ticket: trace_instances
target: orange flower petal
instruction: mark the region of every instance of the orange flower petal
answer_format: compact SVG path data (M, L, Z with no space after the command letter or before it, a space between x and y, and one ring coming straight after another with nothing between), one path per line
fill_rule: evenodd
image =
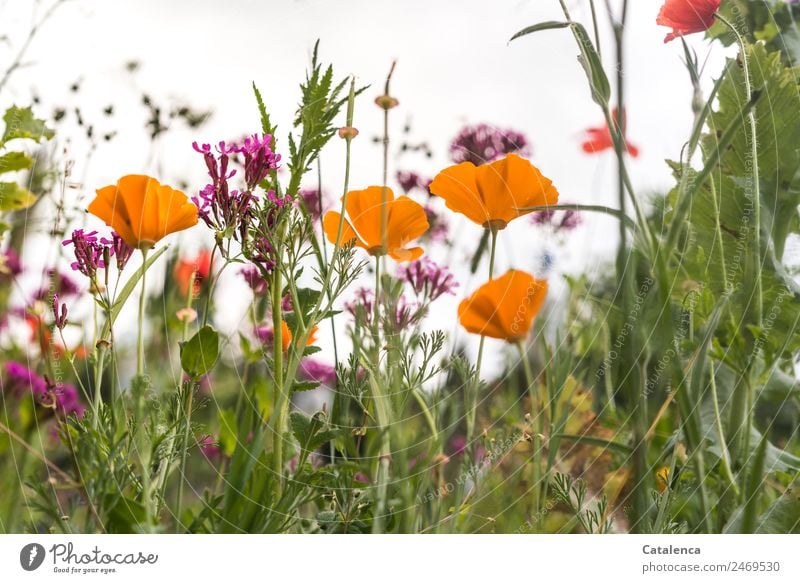
M491 297L477 293L472 296L462 301L459 306L458 311L459 320L463 327L469 332L499 339L507 339L507 334L500 323L496 316L496 306Z
M481 197L481 193L478 187L476 168L471 162L463 162L445 169L436 176L429 186L430 192L444 199L447 207L456 212L463 214L477 224L482 226L492 218Z
M468 331L512 342L520 341L527 337L535 317L541 309L547 293L547 281L537 280L531 275L521 271L511 270L501 277L487 282L459 305L459 320Z
M414 261L424 254L423 248L419 247L413 247L409 248L398 248L390 249L389 256L393 259L399 262Z
M557 204L558 193L550 180L543 176L541 172L527 160L515 154L510 154L505 157L489 164L480 165L475 172L482 199L484 200L491 220L508 222L531 211L516 210L520 208Z
M116 186L108 186L97 190L97 196L89 205L87 210L102 220L121 236L127 244L134 246L136 239L130 225L124 205L121 198L116 196L117 190Z
M156 179L143 175L127 175L120 178L116 185L97 189L97 196L87 209L110 225L131 247L144 248L151 246L168 234L191 227L198 222L197 208L188 199L185 194L168 186L160 184Z
M388 220L388 243L390 256L399 261L411 261L421 256L424 252L421 248L417 247L413 249L404 249L405 245L422 235L429 229L429 224L423 207L408 197L403 196L391 203Z
M349 220L368 248L378 247L382 244L381 229L381 211L384 195L384 188L380 186L371 186L364 190L349 191L346 201L346 209ZM391 204L394 199L394 194L390 188L386 188L387 203Z
M282 320L281 323L281 339L282 351L286 352L290 346L292 341L292 334L286 322Z
M323 218L323 228L328 239L331 243L335 244L336 242L341 214L335 211L328 211ZM345 219L343 222L342 233L340 244L343 245L355 240L355 245L364 248L365 246L358 236L349 222Z

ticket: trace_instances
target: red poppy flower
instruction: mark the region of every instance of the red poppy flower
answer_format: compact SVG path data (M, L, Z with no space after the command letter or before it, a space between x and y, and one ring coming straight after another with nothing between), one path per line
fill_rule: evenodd
M195 276L193 288L193 296L199 295L201 282L209 276L211 269L211 251L207 250L202 250L197 257L191 259L185 258L179 259L175 266L174 272L174 276L182 296L186 296L188 292L189 282L193 274Z
M582 145L583 151L590 154L595 154L614 147L613 140L607 124L600 127L590 128L586 130L586 138ZM627 152L634 158L639 155L639 149L626 140L625 144ZM617 124L618 117L618 113L615 108L611 114L615 124Z
M716 12L719 8L721 0L666 0L659 13L656 20L658 25L665 26L674 30L665 37L665 43L684 35L693 33L706 31L714 22Z

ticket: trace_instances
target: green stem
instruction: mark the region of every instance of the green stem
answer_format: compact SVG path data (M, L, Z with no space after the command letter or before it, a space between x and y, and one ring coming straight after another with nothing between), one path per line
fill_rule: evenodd
M714 366L713 360L709 360L712 400L715 422L715 426L717 431L719 444L721 452L720 461L724 476L728 482L737 499L739 495L739 490L732 472L730 464L730 458L725 437L719 408Z
M760 329L762 325L763 311L763 292L760 272L762 265L761 242L761 214L759 160L757 137L757 130L756 113L754 108L750 108L747 114L748 123L750 132L750 154L752 159L753 201L754 210L755 234L754 240L757 269L755 280L757 299L756 308L757 324ZM732 23L718 13L715 13L716 18L730 29L735 36L739 45L742 59L743 72L747 104L752 102L753 96L746 45L744 39Z
M754 247L756 263L756 272L754 278L754 283L756 290L756 303L755 308L756 324L760 335L763 324L763 287L761 275L762 262L761 237L761 207L760 182L757 126L755 109L751 107L747 113L750 137L750 153L752 165L752 174L753 186L752 193L754 217ZM744 414L737 420L738 424L733 428L736 441L734 449L737 453L741 451L745 456L749 455L749 442L753 419L753 402L751 381L748 377L743 385L746 389ZM715 17L727 27L736 37L740 50L747 103L752 103L753 95L746 44L744 39L734 25L719 13L715 13ZM760 346L760 342L754 342L754 350L749 362L754 363ZM750 374L754 374L756 367L748 367ZM743 443L740 450L738 443Z
M543 488L542 467L542 460L544 433L544 411L536 389L532 372L523 341L516 343L523 368L531 406L531 415L534 426L534 433L532 437L533 457L533 516L539 516L541 505L541 493Z
M152 527L154 515L152 500L150 468L150 447L144 431L144 423L145 393L149 384L144 373L144 331L143 326L145 314L146 296L146 266L148 249L142 249L142 262L143 266L141 280L141 291L139 301L139 307L137 327L137 345L136 404L136 419L137 427L136 440L139 459L141 467L142 489L142 501L145 511L145 525L148 530Z
M146 297L146 273L147 269L143 269L141 279L141 292L139 300L139 306L137 328L138 333L137 338L137 376L144 376L144 342L143 327L145 307ZM142 248L142 258L143 266L146 265L148 250Z
M185 413L186 417L185 422L181 452L180 472L179 473L180 481L177 493L176 506L176 533L180 533L182 529L181 515L183 494L184 486L186 481L185 474L189 436L191 432L191 420L194 391L193 383L189 382L187 385L188 392L187 403Z
M285 432L289 405L289 396L284 386L281 298L282 282L280 260L274 269L271 285L271 303L273 330L273 374L276 398L274 418L273 437L273 469L277 499L282 494L283 478L283 436ZM278 241L282 241L285 233L285 225L279 226Z

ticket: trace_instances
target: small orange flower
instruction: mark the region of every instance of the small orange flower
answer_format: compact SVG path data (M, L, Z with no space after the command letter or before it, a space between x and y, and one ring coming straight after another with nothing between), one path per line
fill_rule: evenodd
M287 352L291 344L293 337L292 333L286 322L282 320L281 325L281 343L283 352ZM317 339L316 335L319 327L315 325L311 330L306 345L309 346L313 344Z
M387 253L396 261L410 261L418 259L424 252L421 247L404 247L409 243L420 236L428 230L429 224L423 207L406 196L395 199L392 189L386 188L388 211L387 215L388 249L382 247L381 214L384 188L380 186L371 186L364 190L351 191L347 195L345 206L348 218L344 220L341 243L346 243L355 239L355 245L365 249L372 255L383 255ZM335 243L341 214L330 210L324 217L323 226L329 242Z
M193 290L194 297L199 294L201 283L209 276L211 269L211 259L212 255L210 250L204 248L195 258L191 259L180 258L176 264L173 273L175 280L178 285L181 295L186 296L188 292L189 282L193 274L195 275Z
M198 214L197 207L189 201L185 194L166 185L161 185L156 179L143 175L129 175L121 177L116 185L111 185L98 189L96 198L89 204L88 211L101 219L119 234L126 243L132 247L142 249L148 249L168 234L189 228L198 222Z
M478 225L500 231L512 220L530 212L522 209L535 206L554 205L558 203L558 193L551 180L547 178L527 160L515 154L509 154L503 158L493 162L476 166L471 162L463 162L445 169L437 175L429 186L430 192L444 199L447 207L466 216Z
M468 298L462 301L458 309L459 322L469 332L507 341L511 343L526 339L535 317L541 309L547 293L547 280L538 280L526 272L510 270L503 276L485 283Z
M656 471L656 483L659 493L663 494L666 490L669 484L669 475L670 471L668 466L664 466Z

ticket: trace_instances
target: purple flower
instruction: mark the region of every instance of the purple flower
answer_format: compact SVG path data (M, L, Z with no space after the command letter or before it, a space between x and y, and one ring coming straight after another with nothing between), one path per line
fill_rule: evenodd
M277 168L280 160L280 155L274 153L269 146L272 140L272 135L264 134L260 139L256 133L251 136L245 137L241 143L233 146L231 151L242 155L245 172L245 181L249 190L253 190L257 186L268 176L269 172Z
M274 329L270 326L259 326L254 329L254 335L263 345L268 346L272 346L274 339Z
M229 170L230 159L229 154L234 151L232 146L226 146L225 142L220 142L217 148L219 155L215 156L211 151L211 147L208 143L201 146L195 141L193 145L194 150L203 155L212 182L204 187L192 200L198 208L199 217L211 228L220 232L230 232L237 233L245 222L251 205L256 197L249 191L240 191L229 187L228 181L236 174L236 170Z
M579 212L571 209L562 212L554 209L539 211L532 213L531 222L536 225L545 226L552 228L554 233L562 231L569 231L574 229L581 224L582 218Z
M464 127L451 143L450 148L452 162L459 163L467 161L477 165L490 162L510 153L517 153L523 156L529 156L530 152L527 139L522 133L508 129L504 130L485 124Z
M411 285L417 295L428 301L433 301L445 294L455 294L455 289L459 284L447 267L440 266L426 256L416 261L411 262L406 266L401 266L398 271L398 276Z
M56 269L50 269L46 272L50 283L47 287L43 287L36 292L33 296L33 301L43 301L48 299L51 293L54 295L58 295L63 298L70 297L74 297L80 295L82 291L78 284L71 276Z
M10 248L0 253L0 276L9 275L13 278L20 274L22 271L22 267L19 256L14 249Z
M209 461L212 461L219 458L221 454L221 449L215 438L210 435L207 435L200 439L198 443L203 454Z
M198 208L200 218L211 228L220 232L239 233L240 241L244 239L251 206L257 198L252 191L268 176L269 172L277 168L280 157L269 148L272 138L268 135L259 136L255 134L246 138L240 143L227 144L221 140L217 146L217 156L213 152L210 144L193 143L194 150L203 155L211 182L202 189L192 200ZM239 158L244 168L246 190L231 189L228 181L236 175L236 169L229 169L232 156ZM272 198L277 201L273 193Z
M424 209L429 225L429 229L423 234L422 239L430 241L432 243L437 243L446 242L449 229L446 218L441 213L429 205L425 205Z
M324 209L321 205L321 198L325 198L320 196L319 189L306 188L299 191L299 197L302 201L302 203L313 221L318 222L320 217L324 211Z
M103 252L104 248L98 240L97 231L93 231L89 233L85 233L83 229L77 229L73 231L71 238L63 241L62 245L66 246L73 245L73 249L76 261L71 264L71 268L75 271L79 271L91 279L95 279L97 269L106 267L103 258Z
M53 297L52 309L54 316L55 327L62 331L67 323L67 319L68 311L66 305L60 303L58 294L54 294Z
M262 295L268 290L268 283L257 267L251 265L242 269L240 273L256 295Z
M71 415L75 415L79 418L83 417L85 411L85 407L80 401L77 389L72 384L61 384L53 389L56 410L58 414L66 418Z
M425 179L415 172L411 171L403 171L401 170L396 172L396 179L403 191L407 194L415 189L423 190L427 193L429 193L428 187L432 179Z
M335 388L337 377L335 367L321 361L306 356L301 362L298 371L299 376L305 380L312 381L316 381L331 388Z
M112 231L112 240L101 239L102 243L110 246L110 255L113 255L116 259L116 263L118 271L122 271L135 250L127 244L115 231Z
M375 297L374 289L362 287L355 291L353 300L344 304L345 309L355 318L362 318L368 326L371 321L374 307Z
M22 397L26 394L32 394L37 401L43 399L47 393L48 389L46 381L26 366L16 361L7 361L4 366L6 377L6 382L4 389L9 393L17 397Z

